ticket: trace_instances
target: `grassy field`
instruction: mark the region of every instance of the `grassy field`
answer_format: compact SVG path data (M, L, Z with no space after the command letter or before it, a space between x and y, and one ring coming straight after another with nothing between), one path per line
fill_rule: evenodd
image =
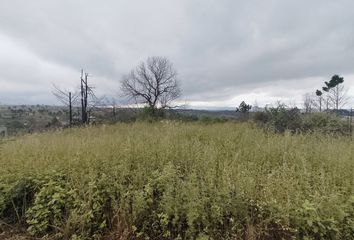
M300 135L268 133L250 124L223 123L215 124L163 122L151 123L118 124L113 126L101 126L30 135L2 143L0 149L0 231L14 226L18 228L25 227L28 234L38 237L48 236L54 239L247 239L354 239L354 144L349 138L315 134Z

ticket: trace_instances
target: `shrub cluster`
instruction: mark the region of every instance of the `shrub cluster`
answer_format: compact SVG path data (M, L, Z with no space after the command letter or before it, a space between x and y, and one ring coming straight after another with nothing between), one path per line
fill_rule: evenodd
M286 131L297 132L320 132L325 133L345 135L349 133L349 127L348 122L342 119L334 113L316 113L302 114L298 108L288 108L284 105L280 105L277 107L272 108L268 108L263 112L258 112L254 114L254 121L269 129L279 133L282 133Z
M187 182L174 167L167 165L163 172L154 172L141 189L127 183L114 186L104 174L89 183L85 189L73 189L62 174L55 174L36 181L24 179L14 185L8 185L8 189L1 188L1 203L1 218L14 223L27 224L29 233L35 236L49 236L53 239L100 239L114 230L112 237L118 233L128 239L282 239L354 239L354 195L345 202L338 205L338 199L335 195L320 204L306 200L301 206L291 209L288 216L283 216L279 205L275 202L271 202L247 199L235 191L221 191L211 186L199 189L192 185L203 183L199 180L194 183ZM330 217L325 213L330 210ZM202 176L192 176L197 179ZM33 196L28 198L28 194Z

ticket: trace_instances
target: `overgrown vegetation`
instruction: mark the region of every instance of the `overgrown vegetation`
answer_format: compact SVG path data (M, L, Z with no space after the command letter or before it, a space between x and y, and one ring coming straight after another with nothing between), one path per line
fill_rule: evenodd
M298 132L319 132L327 134L344 135L350 134L350 126L347 120L340 117L334 113L330 112L324 113L320 113L302 114L298 108L288 108L284 105L281 104L276 107L271 108L267 108L264 112L259 112L255 113L254 117L254 121L260 124L267 129L279 133L284 133L285 131Z
M278 134L267 132L248 124L218 123L211 126L198 123L165 122L161 123L140 123L70 129L64 131L26 136L3 144L0 154L0 224L21 225L27 228L27 232L37 237L47 236L54 239L161 239L354 239L354 161L353 142L344 137L335 138L317 133L311 134Z

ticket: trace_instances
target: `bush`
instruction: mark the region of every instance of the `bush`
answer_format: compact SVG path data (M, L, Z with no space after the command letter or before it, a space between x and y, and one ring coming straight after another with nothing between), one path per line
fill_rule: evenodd
M302 120L300 110L297 108L292 108L288 109L285 105L280 104L276 107L272 108L268 108L262 113L256 113L254 117L254 121L264 124L268 129L272 129L276 132L282 133L288 130L294 132L302 128Z
M349 127L348 123L336 115L335 114L327 113L311 113L313 114L308 114L304 115L303 120L303 125L302 129L305 131L319 131L325 133L347 134L349 131Z
M30 178L21 178L13 182L0 182L0 219L5 219L11 223L25 223L25 214L28 208L32 205L34 198L35 191L38 187L38 181Z
M40 189L38 193L36 193L34 202L32 207L28 210L26 214L27 224L29 225L28 230L31 234L36 235L44 235L47 233L58 232L58 229L64 225L68 217L70 207L73 205L74 198L73 197L73 192L68 190L65 185L65 182L62 176L55 176L53 179L49 179Z
M301 114L299 109L295 108L288 108L284 105L279 105L278 107L265 109L265 112L259 112L255 113L253 120L257 123L266 128L274 131L280 133L282 133L288 130L292 132L317 132L335 134L341 135L345 135L349 133L349 126L347 122L343 119L332 113L321 113Z
M268 122L269 121L268 114L265 112L256 112L254 115L253 120L258 123L264 124Z
M142 112L138 118L142 120L153 121L157 120L162 119L165 117L165 110L163 109L159 109L148 107L144 107Z

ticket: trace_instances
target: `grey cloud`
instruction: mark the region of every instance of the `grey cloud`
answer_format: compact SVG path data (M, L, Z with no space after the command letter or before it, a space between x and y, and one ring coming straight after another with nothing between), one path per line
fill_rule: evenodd
M84 68L92 74L92 80L100 92L114 95L118 93L120 77L149 55L162 55L171 59L178 70L186 100L208 102L231 99L261 89L269 95L292 95L289 91L288 86L295 86L292 94L298 94L316 87L333 74L353 75L354 71L352 64L354 60L354 2L350 0L314 0L310 1L274 0L267 1L259 0L242 1L238 0L156 0L108 1L61 0L45 1L8 0L3 2L0 11L0 40L13 48L0 56L0 83L15 82L20 85L40 84L42 87L28 93L34 101L52 101L49 84L53 81L61 81L63 85L73 87L80 69ZM12 96L24 94L13 87ZM277 92L268 87L278 83ZM20 74L15 70L19 68L24 69L24 74ZM354 84L346 80L348 87ZM8 97L10 102L17 97ZM1 91L4 100L5 91Z

